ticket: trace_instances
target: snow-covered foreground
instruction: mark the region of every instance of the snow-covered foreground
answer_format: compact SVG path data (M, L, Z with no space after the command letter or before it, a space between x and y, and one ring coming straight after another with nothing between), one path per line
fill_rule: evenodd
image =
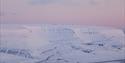
M125 63L125 35L123 31L119 29L104 27L100 27L92 26L94 27L87 26L69 25L11 25L3 24L5 25L1 25L0 32L0 63Z

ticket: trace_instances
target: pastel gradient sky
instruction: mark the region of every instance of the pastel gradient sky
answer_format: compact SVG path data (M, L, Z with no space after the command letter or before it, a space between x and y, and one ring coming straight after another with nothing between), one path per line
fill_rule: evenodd
M120 27L124 27L125 23L125 17L124 13L125 5L125 0L0 0L1 1L0 5L1 9L0 14L0 19L1 23L7 23L11 24L15 23L20 24L18 23L24 24L28 24L26 23L33 24L67 24L72 24L89 25L96 25L107 26Z

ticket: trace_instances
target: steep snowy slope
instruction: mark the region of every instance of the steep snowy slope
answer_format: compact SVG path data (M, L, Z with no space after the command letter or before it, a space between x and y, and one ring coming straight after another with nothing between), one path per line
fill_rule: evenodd
M119 29L112 28L106 27L101 27L91 26L93 27L87 26L69 25L3 25L1 26L0 37L0 63L110 63L125 63L125 35L123 31Z

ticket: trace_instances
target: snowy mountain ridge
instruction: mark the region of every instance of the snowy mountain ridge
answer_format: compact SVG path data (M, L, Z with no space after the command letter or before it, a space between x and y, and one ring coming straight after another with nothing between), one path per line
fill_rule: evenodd
M120 63L124 63L125 57L125 36L124 32L120 29L117 29L109 27L110 28L107 27L87 26L69 25L3 25L1 26L0 37L1 37L0 42L0 63L98 63L102 61L105 61L101 63L106 63L109 61L114 60L114 61ZM120 60L122 61L115 61L115 60Z

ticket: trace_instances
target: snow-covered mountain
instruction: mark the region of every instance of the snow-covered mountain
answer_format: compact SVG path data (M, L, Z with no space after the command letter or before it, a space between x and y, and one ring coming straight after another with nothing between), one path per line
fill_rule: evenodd
M0 63L125 63L125 36L124 32L120 29L113 28L109 27L88 26L72 25L9 25L3 24L5 25L1 25L0 32Z

